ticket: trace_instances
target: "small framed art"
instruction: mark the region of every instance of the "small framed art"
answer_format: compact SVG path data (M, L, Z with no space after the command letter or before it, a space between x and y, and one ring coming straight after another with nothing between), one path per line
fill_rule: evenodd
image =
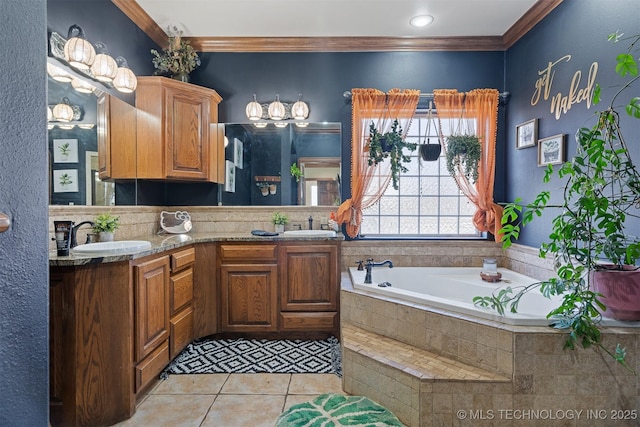
M236 167L240 169L243 169L243 142L236 138L234 138L234 151L233 160Z
M526 122L520 124L516 126L516 148L519 149L535 146L537 140L538 128L538 119L533 119Z
M560 134L541 139L538 142L538 166L543 167L550 164L560 164L564 162L565 142L565 134Z

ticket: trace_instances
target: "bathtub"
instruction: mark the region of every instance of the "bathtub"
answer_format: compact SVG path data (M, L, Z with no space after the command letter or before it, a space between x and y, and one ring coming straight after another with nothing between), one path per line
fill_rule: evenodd
M365 271L359 271L354 267L350 267L349 272L353 286L358 290L412 302L439 309L473 316L517 326L547 326L551 322L545 316L560 304L561 296L555 296L550 299L543 296L537 289L525 295L518 304L518 313L506 312L504 316L489 308L478 307L471 302L474 296L488 296L499 288L509 286L517 292L520 286L524 286L540 281L501 267L499 270L504 281L496 283L485 282L480 277L481 267L375 267L372 272L372 284L364 284ZM640 326L640 322L621 322L604 318L601 324L605 326ZM390 283L391 287L381 287L377 285L384 282Z

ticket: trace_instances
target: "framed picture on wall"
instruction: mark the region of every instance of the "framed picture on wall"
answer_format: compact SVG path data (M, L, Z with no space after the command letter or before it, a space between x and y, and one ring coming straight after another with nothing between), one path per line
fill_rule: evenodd
M538 119L536 118L520 124L516 126L516 148L520 149L534 146L536 144L538 131Z
M564 162L565 142L565 134L560 134L541 139L538 142L538 166L543 167L552 164L560 164Z
M53 191L57 193L70 192L78 192L79 188L78 183L78 169L62 169L60 170L53 170Z
M233 162L226 160L225 162L226 166L225 171L225 186L224 188L226 192L235 192L235 166Z
M243 169L243 142L236 138L234 138L234 155L233 157L234 161L234 165L240 169Z
M54 163L78 163L78 139L53 139L53 155Z

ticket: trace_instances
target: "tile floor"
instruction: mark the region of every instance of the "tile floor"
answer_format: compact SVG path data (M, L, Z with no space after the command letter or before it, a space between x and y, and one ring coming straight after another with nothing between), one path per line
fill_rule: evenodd
M277 416L291 406L312 399L320 394L332 392L346 394L342 390L341 378L334 374L205 374L169 375L168 379L158 383L138 406L135 416L115 426L120 427L249 427L274 426Z

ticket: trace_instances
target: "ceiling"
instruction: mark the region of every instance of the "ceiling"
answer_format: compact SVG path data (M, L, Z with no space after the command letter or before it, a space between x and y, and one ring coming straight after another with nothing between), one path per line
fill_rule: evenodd
M498 45L503 48L509 44L509 32L515 30L522 35L563 0L179 0L111 0L119 7L157 42L158 32L175 25L201 51L231 50L227 45L234 42L237 50L248 50L246 41L262 44L254 49L263 51L284 50L276 45L283 40L302 40L309 44L320 44L323 50L342 50L337 47L331 49L331 42L340 44L347 41L360 47L352 50L372 50L361 41L383 41L381 47L393 43L418 50L439 45L451 50L451 40L463 41L482 50L495 49ZM425 28L414 28L408 24L412 16L426 14L434 16L434 22ZM392 46L375 50L396 50ZM301 48L291 50L314 50Z

